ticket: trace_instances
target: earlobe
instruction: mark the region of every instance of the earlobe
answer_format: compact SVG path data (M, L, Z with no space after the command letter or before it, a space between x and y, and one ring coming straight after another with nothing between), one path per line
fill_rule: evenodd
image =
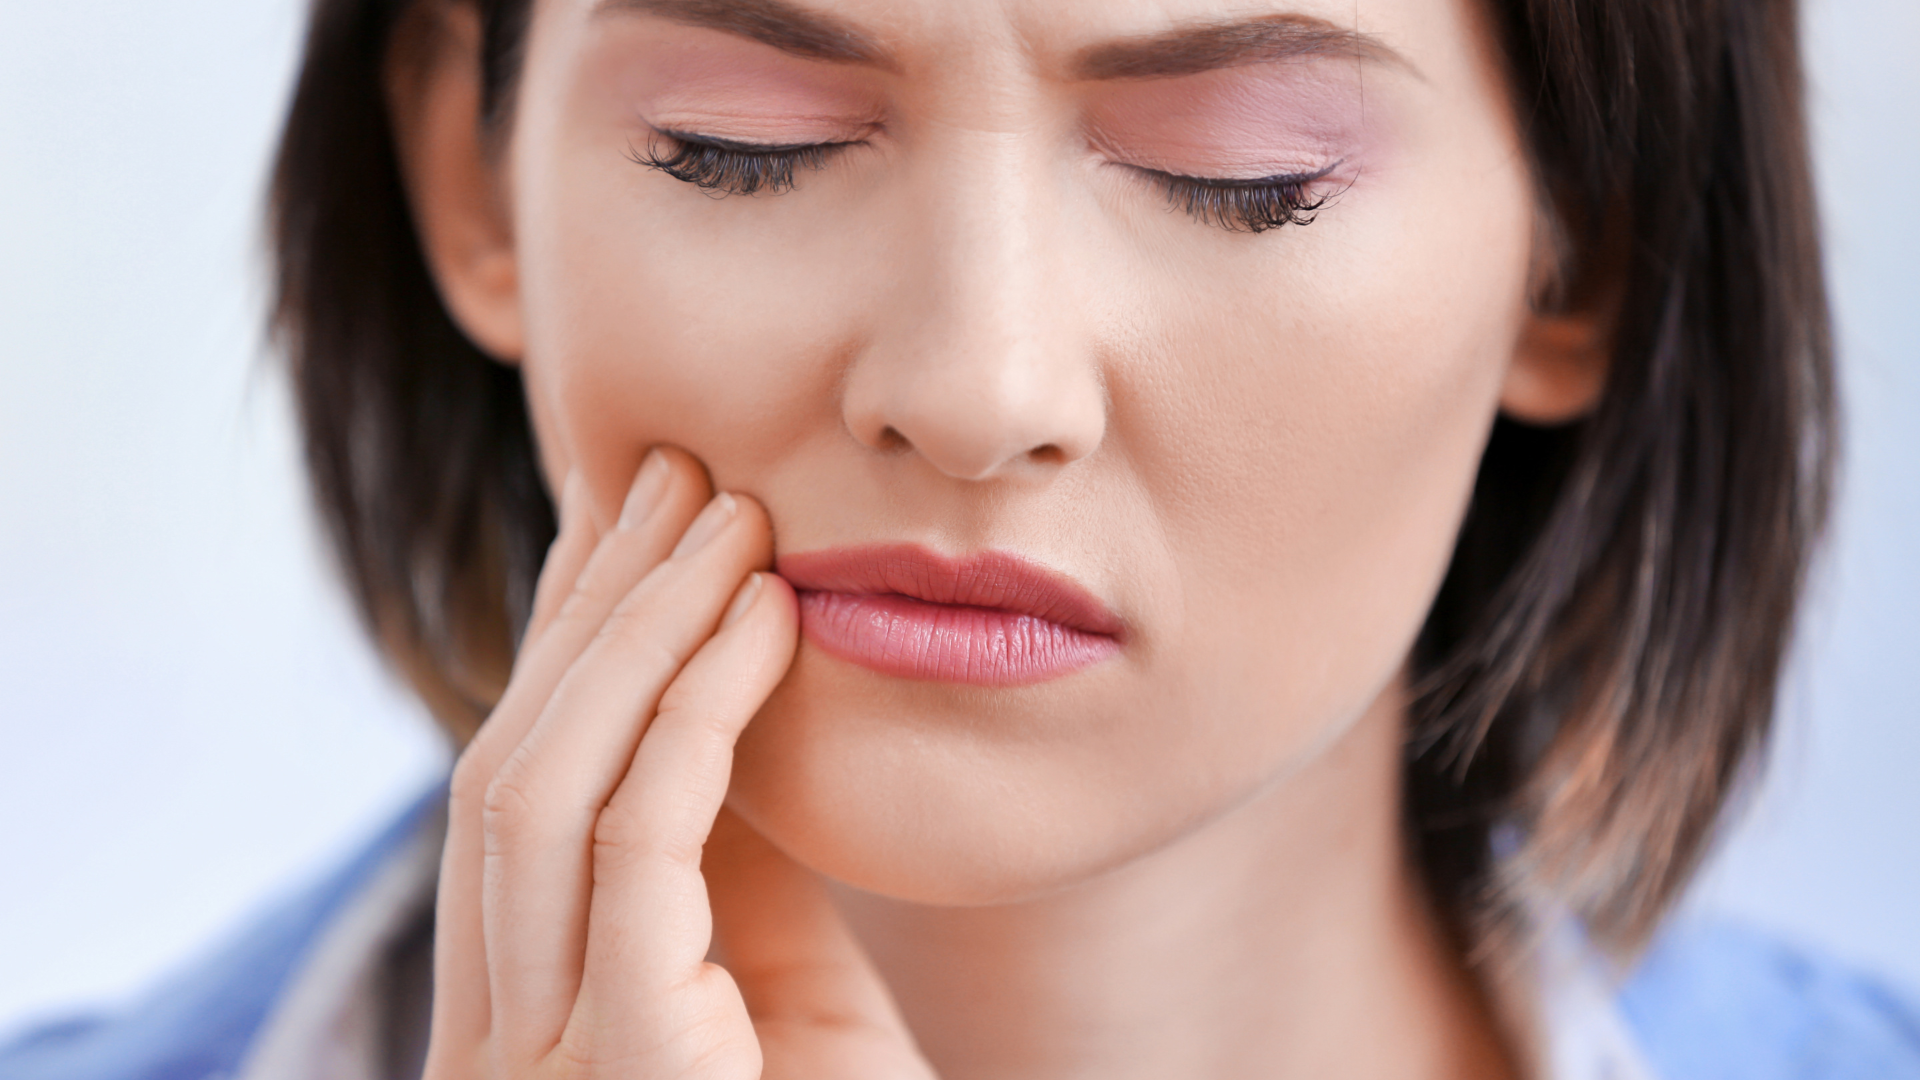
M1588 414L1598 404L1606 384L1609 366L1610 318L1596 312L1532 314L1519 335L1500 395L1501 411L1512 419L1542 427L1570 423Z
M488 144L481 115L481 30L478 11L461 0L422 0L396 27L387 57L385 83L397 154L422 250L443 302L457 325L482 350L504 363L518 363L524 351L520 296L510 217L495 149Z
M1585 233L1584 258L1574 259L1573 232L1551 201L1543 197L1536 206L1535 250L1530 309L1516 339L1500 397L1501 412L1511 419L1536 426L1559 426L1582 418L1597 408L1608 382L1614 333L1627 274L1626 239L1630 234L1622 215L1614 215L1605 228Z

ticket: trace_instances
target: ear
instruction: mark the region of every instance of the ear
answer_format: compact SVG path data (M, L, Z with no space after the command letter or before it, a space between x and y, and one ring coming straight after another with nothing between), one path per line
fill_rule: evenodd
M461 330L481 349L502 362L517 363L525 352L515 249L499 151L486 136L481 117L482 30L477 9L462 0L418 0L396 28L386 57L385 88L401 171L423 252L444 304Z
M1609 369L1612 313L1612 309L1530 314L1518 340L1499 398L1502 412L1514 420L1540 426L1562 425L1587 415L1597 405L1604 390Z
M1551 201L1543 196L1537 207L1534 270L1529 313L1517 339L1500 398L1501 411L1511 419L1539 426L1554 426L1581 419L1597 406L1607 384L1615 329L1628 270L1627 241L1630 234L1622 213L1610 214L1599 231L1589 233L1585 258L1571 259L1570 231Z

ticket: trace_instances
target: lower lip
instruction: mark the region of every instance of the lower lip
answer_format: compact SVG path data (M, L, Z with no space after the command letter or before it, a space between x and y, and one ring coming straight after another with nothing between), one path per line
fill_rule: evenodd
M1101 662L1120 649L1115 637L1075 629L1042 618L1001 610L926 602L899 595L870 595L808 590L799 592L801 628L808 641L832 655L888 675L911 679L1003 687L1027 685L1052 680Z

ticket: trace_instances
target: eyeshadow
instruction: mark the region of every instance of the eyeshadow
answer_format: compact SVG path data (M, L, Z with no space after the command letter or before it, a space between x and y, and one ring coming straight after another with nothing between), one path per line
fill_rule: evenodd
M1176 174L1238 179L1315 171L1335 162L1357 163L1377 150L1384 134L1383 108L1369 106L1368 87L1356 62L1332 60L1244 65L1173 78L1116 81L1093 89L1087 107L1087 130L1096 145L1125 163Z
M870 76L858 70L802 60L760 43L706 29L673 26L647 29L606 50L605 80L610 94L637 122L662 129L691 131L744 142L787 144L840 141L856 136L877 119L881 107Z

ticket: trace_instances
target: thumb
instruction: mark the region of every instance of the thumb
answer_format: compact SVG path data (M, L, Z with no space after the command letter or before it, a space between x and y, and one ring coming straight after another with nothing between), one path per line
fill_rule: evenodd
M730 810L722 810L706 846L701 868L708 884L719 960L735 979L766 1052L767 1077L815 1075L909 1077L932 1077L886 986L816 874L792 861ZM814 1070L832 1063L837 1070L823 1074Z

